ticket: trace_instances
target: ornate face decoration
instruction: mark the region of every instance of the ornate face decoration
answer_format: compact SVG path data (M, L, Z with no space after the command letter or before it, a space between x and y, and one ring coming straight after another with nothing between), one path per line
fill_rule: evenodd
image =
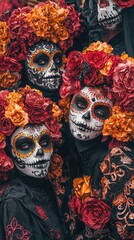
M26 69L28 78L30 82L31 82L36 86L45 90L53 91L59 89L61 80L61 77L63 69L63 54L59 47L55 44L51 42L43 41L38 43L31 47L29 47L28 52L27 60L25 62Z
M44 124L40 125L28 125L23 128L21 127L17 128L15 132L13 134L11 138L12 155L14 156L14 162L17 168L18 169L23 173L29 176L37 178L42 178L46 176L47 175L52 153L53 153L53 149L50 137L50 134L48 130Z
M80 140L88 140L93 139L100 135L104 124L105 119L109 118L109 117L111 113L112 103L109 99L104 97L104 96L99 89L88 87L84 87L84 88L74 95L74 96L71 103L69 117L69 123L71 132L75 138L79 139Z
M98 19L99 25L100 25L105 29L113 30L117 28L118 25L122 22L121 9L115 4L113 0L99 0L97 1L98 15Z

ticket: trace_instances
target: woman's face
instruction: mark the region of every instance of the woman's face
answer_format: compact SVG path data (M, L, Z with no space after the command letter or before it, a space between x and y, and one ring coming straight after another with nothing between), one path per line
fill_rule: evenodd
M11 138L11 148L14 162L18 170L27 175L33 177L38 178L42 178L46 176L47 175L53 150L52 144L49 131L48 130L44 124L40 125L28 125L24 127L20 127L16 129Z
M59 47L55 44L51 42L43 41L38 43L37 43L33 46L28 48L28 54L27 59L25 62L26 69L28 78L30 82L31 82L36 86L42 89L43 90L48 90L46 91L52 92L59 89L61 83L61 79L63 68L64 68L63 63L63 54Z
M90 140L95 138L101 134L105 119L109 118L110 114L111 114L112 102L101 93L101 90L94 88L88 87L84 87L84 88L74 95L74 96L71 103L69 116L69 120L70 130L73 136L78 139L83 141Z
M99 25L100 25L105 29L113 30L117 28L117 27L122 21L121 10L114 2L114 0L97 0L98 17L98 21Z

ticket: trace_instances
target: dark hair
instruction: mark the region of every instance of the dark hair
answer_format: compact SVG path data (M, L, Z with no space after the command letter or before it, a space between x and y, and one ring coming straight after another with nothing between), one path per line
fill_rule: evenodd
M123 22L124 38L126 48L126 52L127 52L129 56L134 57L134 6L130 8L125 8L123 11Z

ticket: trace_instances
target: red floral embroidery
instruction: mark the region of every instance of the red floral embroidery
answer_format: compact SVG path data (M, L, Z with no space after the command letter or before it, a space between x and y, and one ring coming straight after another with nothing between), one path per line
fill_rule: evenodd
M36 205L36 209L38 213L42 220L43 218L44 221L48 219L48 218L44 210L41 206Z
M20 239L21 240L29 240L30 238L31 233L28 230L24 229L24 227L18 223L17 219L15 218L13 218L10 224L7 225L5 229L6 233L6 240Z
M61 238L61 233L57 230L55 230L52 228L51 227L50 232L52 239L57 240Z

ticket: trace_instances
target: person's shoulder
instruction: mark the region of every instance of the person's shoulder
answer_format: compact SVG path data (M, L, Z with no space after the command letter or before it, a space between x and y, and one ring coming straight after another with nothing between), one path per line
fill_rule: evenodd
M6 183L0 186L0 202L10 199L19 199L25 196L26 196L26 188L25 190L24 186L17 184L12 183L14 182L10 182Z

